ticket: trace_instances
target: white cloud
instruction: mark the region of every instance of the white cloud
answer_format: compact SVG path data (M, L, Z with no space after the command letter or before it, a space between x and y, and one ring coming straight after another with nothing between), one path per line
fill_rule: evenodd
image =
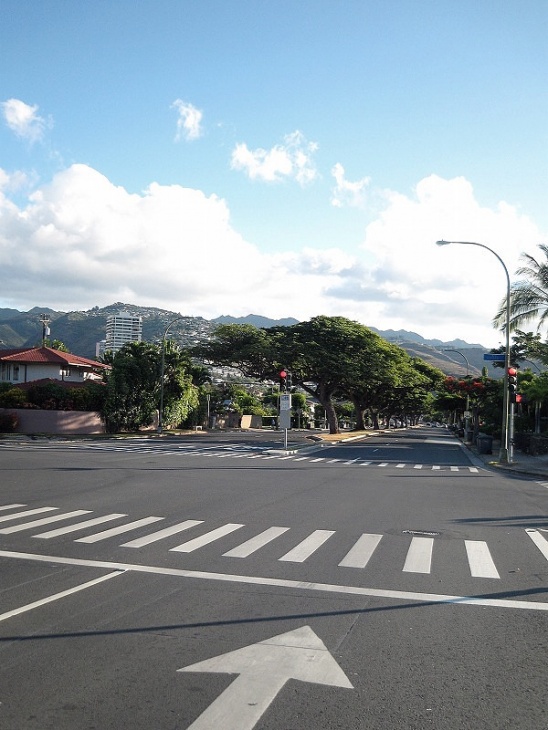
M233 169L245 171L249 178L272 182L291 178L303 185L311 182L317 178L318 174L313 161L313 156L319 147L316 143L307 141L302 133L298 130L285 136L283 144L277 145L268 150L260 148L251 151L245 143L238 144L232 152L231 165Z
M23 208L0 194L0 307L29 308L41 305L64 311L102 306L118 301L161 307L189 315L213 318L222 314L237 316L254 313L275 318L292 316L302 320L320 314L345 316L380 329L404 329L445 341L458 338L495 347L503 338L490 325L505 290L505 276L499 262L487 251L472 246L435 247L435 241L441 238L477 241L491 247L504 259L512 276L524 251L536 253L542 238L534 224L509 204L501 203L493 209L480 206L469 182L462 178L446 180L433 176L421 180L411 196L385 190L383 211L365 230L362 248L349 253L338 248L318 249L310 245L301 250L266 254L242 237L231 225L228 204L221 198L177 185L150 184L142 194L130 194L87 165L73 165L36 190ZM8 174L0 174L0 186L9 187Z
M183 139L190 141L196 140L202 136L202 129L201 125L202 121L203 113L190 103L177 99L170 105L178 111L176 141Z
M494 209L482 207L475 198L471 184L463 178L445 180L433 175L418 182L413 197L385 190L385 207L377 219L368 226L362 248L372 263L366 272L360 271L358 277L350 270L347 280L329 293L344 301L352 309L361 298L368 313L367 320L372 323L376 321L393 322L392 327L417 331L424 336L449 339L458 336L467 341L497 344L504 338L501 334L492 329L491 322L506 292L506 277L503 267L493 254L476 246L455 245L438 248L434 243L440 239L477 242L489 247L503 259L512 281L521 253L535 251L542 240L541 233L533 222L509 204L502 202Z
M336 163L330 172L334 178L336 184L332 192L331 204L335 207L341 208L345 206L356 207L363 207L366 199L366 191L371 181L370 177L365 177L353 182L346 179L344 167L340 163Z
M51 126L51 119L47 120L38 115L38 105L29 105L20 100L12 98L1 103L2 113L7 126L19 137L33 143L42 139L46 129Z

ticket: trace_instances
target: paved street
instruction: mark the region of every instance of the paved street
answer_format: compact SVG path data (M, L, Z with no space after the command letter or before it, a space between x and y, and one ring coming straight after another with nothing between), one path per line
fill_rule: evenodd
M333 445L310 445L303 434L290 434L294 449L282 450L279 432L207 434L171 439L0 442L0 726L3 730L99 728L256 728L263 730L461 728L548 728L548 708L545 696L548 605L548 489L534 478L491 470L468 454L447 430L421 427Z

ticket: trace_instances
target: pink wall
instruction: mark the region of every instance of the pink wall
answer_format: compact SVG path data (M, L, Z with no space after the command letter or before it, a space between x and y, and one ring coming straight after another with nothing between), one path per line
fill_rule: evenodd
M18 420L17 433L30 434L44 433L51 434L98 434L105 433L104 426L98 413L92 412L21 409L14 409L0 409L1 413L16 413Z

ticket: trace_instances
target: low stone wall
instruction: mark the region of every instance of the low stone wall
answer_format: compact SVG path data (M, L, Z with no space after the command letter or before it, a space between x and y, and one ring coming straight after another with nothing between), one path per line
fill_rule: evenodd
M95 412L74 411L41 410L35 409L0 409L0 413L16 414L18 425L15 432L23 434L102 434L106 432L99 414Z
M261 416L251 415L242 415L241 420L241 429L258 429L262 428L262 422L263 420Z

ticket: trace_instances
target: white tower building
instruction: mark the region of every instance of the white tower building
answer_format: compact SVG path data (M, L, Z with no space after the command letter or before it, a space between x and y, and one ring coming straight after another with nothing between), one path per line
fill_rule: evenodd
M116 352L125 344L129 342L138 342L142 341L142 317L133 315L127 312L121 311L117 314L109 315L107 319L105 350Z

